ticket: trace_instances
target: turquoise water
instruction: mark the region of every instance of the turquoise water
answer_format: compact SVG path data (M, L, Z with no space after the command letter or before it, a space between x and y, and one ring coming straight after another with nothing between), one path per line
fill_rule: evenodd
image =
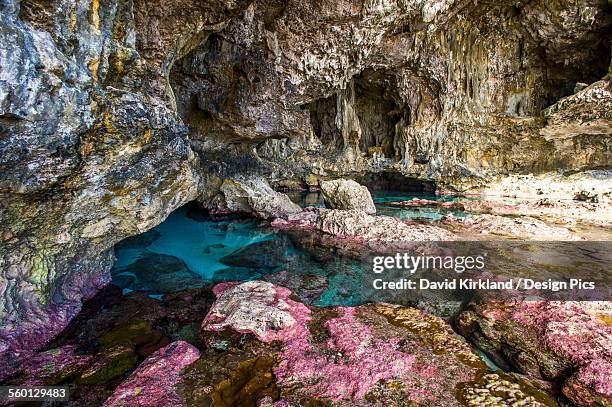
M438 221L445 215L451 213L457 217L466 217L465 213L461 211L451 211L445 208L427 207L400 207L389 205L387 203L408 201L414 198L445 202L450 202L466 198L461 198L456 196L444 195L439 196L414 193L387 191L373 191L372 196L374 201L379 215L391 216L406 220ZM288 194L292 200L302 206L325 207L322 195L316 192L309 193L292 193Z
M127 292L134 290L144 291L157 298L164 294L207 285L223 281L245 281L255 279L262 279L289 287L305 302L318 306L339 305L357 305L371 300L374 293L363 288L371 284L371 264L343 257L320 248L310 235L273 230L268 223L252 219L237 219L215 220L206 217L195 208L187 206L174 211L162 224L143 234L125 240L115 246L116 262L112 270L113 282ZM389 193L375 193L374 197L380 213L407 219L437 220L447 211L436 208L413 208L409 209L389 207L385 202L413 199L416 195ZM301 205L322 206L322 201L319 195L302 197ZM417 197L431 199L452 199L447 197Z
M457 217L466 217L465 213L461 211L452 211L444 208L430 207L399 207L387 205L390 202L397 202L408 201L414 198L445 202L452 202L461 199L455 196L441 195L443 196L416 194L411 194L392 192L374 192L373 199L377 208L377 214L391 216L406 220L438 221L445 215L451 213Z

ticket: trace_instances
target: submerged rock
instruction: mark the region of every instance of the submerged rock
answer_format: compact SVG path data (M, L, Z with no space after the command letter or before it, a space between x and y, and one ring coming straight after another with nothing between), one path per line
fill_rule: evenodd
M488 302L472 305L458 317L458 326L463 335L471 339L483 350L501 364L506 364L529 376L555 381L560 385L565 396L578 405L606 405L612 396L612 386L608 378L612 365L612 328L603 321L584 311L577 302L538 302L517 301L515 302Z
M183 404L175 389L180 381L180 373L184 368L198 359L200 354L196 348L183 341L178 341L170 344L151 355L123 382L119 385L111 397L104 402L103 407L124 406L179 406Z
M331 209L354 210L361 210L369 214L376 214L376 209L370 193L367 188L352 180L346 179L340 179L331 181L322 181L321 188L326 207Z
M220 259L219 262L225 265L233 267L238 267L272 269L280 266L285 263L287 259L284 253L285 247L278 239L273 240L267 240L251 244L235 251Z
M144 256L132 264L116 271L115 276L115 282L125 288L152 292L157 293L166 293L175 292L191 288L204 286L206 282L200 275L191 271L185 263L180 259L174 256L145 251Z

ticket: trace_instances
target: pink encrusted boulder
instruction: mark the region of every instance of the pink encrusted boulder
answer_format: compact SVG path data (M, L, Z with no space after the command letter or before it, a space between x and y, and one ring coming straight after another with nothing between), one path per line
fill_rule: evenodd
M104 402L103 407L120 406L182 406L182 401L175 389L180 380L180 374L183 369L198 359L200 354L196 348L184 341L176 341L150 355L128 378L117 387L112 395Z
M578 405L607 405L612 398L612 384L609 379L609 373L612 369L612 328L595 316L586 312L579 302L533 301L517 301L515 302L487 302L479 304L473 304L459 317L458 326L465 336L472 337L479 346L494 357L531 376L557 381L566 397ZM569 371L570 378L565 379Z
M210 341L210 336L223 335L223 340L234 341L230 333L251 334L261 343L259 347L244 339L247 348L256 349L244 357L230 345L225 349L229 355L212 357L230 361L243 360L225 380L210 383L200 382L199 386L210 386L213 397L221 397L218 389L225 389L223 396L228 399L239 399L238 395L230 393L228 389L244 387L239 383L249 382L255 387L259 376L250 376L245 366L252 366L256 360L272 356L276 362L271 370L281 398L272 398L262 393L261 405L285 406L321 402L344 406L389 405L404 403L444 407L459 405L459 398L466 400L479 397L493 402L498 395L480 387L479 379L486 371L485 365L462 338L456 335L448 324L439 318L416 309L382 304L354 307L310 308L292 299L290 290L262 281L252 281L244 283L221 283L214 288L217 299L202 324L201 335ZM535 406L548 405L546 395L542 395L528 384L517 384L513 391L514 400L521 400ZM538 393L537 397L528 395Z
M300 330L309 319L310 309L303 304L290 299L291 290L263 281L250 281L241 284L235 283L222 283L215 286L213 292L217 295L217 299L202 324L202 331L220 331L227 328L240 333L252 333L260 340L264 342L279 340L299 334L296 330Z

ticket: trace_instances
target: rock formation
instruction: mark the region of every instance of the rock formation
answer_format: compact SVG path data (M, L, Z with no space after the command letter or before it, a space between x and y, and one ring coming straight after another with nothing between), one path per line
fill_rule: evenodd
M606 405L612 392L612 388L607 377L612 361L611 328L596 317L586 313L579 303L565 302L490 302L482 304L474 304L460 316L458 324L461 331L476 342L478 346L501 363L509 362L521 372L533 377L561 381L563 393L572 401L579 405Z
M147 358L130 377L119 386L111 397L104 402L103 407L124 406L154 406L168 405L173 406L180 405L180 400L175 387L178 382L180 373L184 367L192 363L199 358L200 354L196 348L183 341L179 341L168 345Z
M240 284L223 284L215 287L218 298L202 325L202 336L205 343L211 332L226 331L229 343L237 340L236 333L255 335L257 342L247 360L238 347L228 345L223 352L231 355L232 364L240 360L236 374L240 373L240 367L273 354L276 361L272 367L276 384L275 398L281 397L274 405L305 405L309 402L334 403L349 406L372 405L389 405L407 401L421 405L454 406L464 401L467 405L479 405L478 397L490 402L505 403L520 402L536 406L555 405L534 383L508 376L503 379L498 375L491 375L487 388L478 382L485 372L483 363L464 341L442 320L415 309L379 304L350 308L312 309L290 299L290 291L259 280ZM255 394L265 395L270 387L260 388L252 378L251 388ZM226 380L224 387L228 389L239 384L237 375ZM199 401L218 397L220 384ZM183 386L185 393L195 393L193 387ZM280 343L280 348L275 348L273 343ZM191 369L203 369L194 365Z
M352 180L338 179L340 180L327 181L321 182L321 189L326 206L332 209L357 210L361 210L371 215L376 213L376 208L370 194L369 190L365 187Z
M376 173L392 173L453 188L481 187L496 176L527 172L580 171L608 167L611 122L610 35L612 19L607 2L600 0L549 0L481 2L444 0L238 1L172 1L161 3L140 0L113 2L2 0L0 12L0 363L16 357L22 349L38 348L62 330L81 308L81 304L109 282L115 242L157 226L174 209L194 199L212 210L249 211L266 218L297 212L296 207L268 186L314 187L320 179ZM340 231L327 212L317 225L333 233Z

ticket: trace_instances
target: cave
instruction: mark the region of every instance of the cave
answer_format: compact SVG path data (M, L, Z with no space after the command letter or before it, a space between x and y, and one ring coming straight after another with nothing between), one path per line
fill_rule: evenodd
M526 1L355 0L350 2L265 0L151 1L1 0L0 5L0 403L114 407L127 406L284 406L475 405L585 406L609 404L612 337L610 289L612 210L612 70L611 63L612 5L602 0ZM44 388L46 399L26 396Z
M392 171L382 171L380 172L372 172L355 176L355 180L362 184L367 186L371 191L393 191L410 193L428 195L433 195L436 190L436 186L435 182L405 176L400 173Z
M382 83L378 83L370 78L366 80L364 75L360 75L353 78L351 83L347 88L330 97L312 102L304 107L310 114L310 123L315 134L327 149L341 151L346 148L358 147L360 152L370 157L375 153L381 153L386 157L393 158L397 156L394 145L395 133L395 126L404 117L409 116L396 102ZM352 112L347 116L343 116L342 108L349 108ZM343 134L345 128L350 128L350 134ZM343 123L352 119L353 123Z

